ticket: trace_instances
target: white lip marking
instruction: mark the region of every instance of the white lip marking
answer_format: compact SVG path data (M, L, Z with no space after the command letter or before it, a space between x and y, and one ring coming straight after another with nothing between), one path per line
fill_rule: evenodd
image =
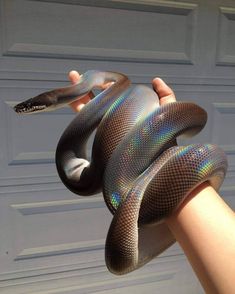
M46 108L46 105L39 105L37 106L28 107L26 106L27 107L17 109L17 107L15 108L16 112L21 113L27 113L31 112L35 110L42 110Z

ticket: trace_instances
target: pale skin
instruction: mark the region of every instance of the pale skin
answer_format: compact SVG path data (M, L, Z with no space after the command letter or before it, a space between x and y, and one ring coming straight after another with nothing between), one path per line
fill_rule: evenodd
M235 216L234 211L230 208L213 188L206 182L195 189L178 209L171 216L167 218L166 222L172 232L184 251L206 293L211 294L231 294L235 293ZM158 95L160 100L160 105L162 105L176 101L175 95L172 89L160 78L155 78L152 82L154 89ZM71 106L74 111L80 111L83 106L94 96L90 93L78 101L73 102ZM69 74L69 79L73 85L79 81L79 73L72 70ZM109 86L107 83L104 88Z

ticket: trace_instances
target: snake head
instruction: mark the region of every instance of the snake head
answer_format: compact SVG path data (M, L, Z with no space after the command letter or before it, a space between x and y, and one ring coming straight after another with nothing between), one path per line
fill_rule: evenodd
M47 97L46 98L44 93L33 98L31 98L14 106L14 109L16 113L21 114L28 114L36 112L41 112L49 109L53 104L51 100Z

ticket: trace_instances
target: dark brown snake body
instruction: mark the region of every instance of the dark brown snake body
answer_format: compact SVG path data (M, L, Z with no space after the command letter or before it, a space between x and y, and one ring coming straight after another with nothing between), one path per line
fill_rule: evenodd
M103 190L105 201L109 209L114 215L107 237L105 251L106 263L110 271L117 274L125 274L138 268L159 254L175 242L175 240L164 221L182 202L190 193L194 189L203 182L208 181L217 191L223 181L227 167L227 161L224 152L215 145L207 144L197 144L186 146L178 146L175 139L181 135L192 135L198 133L205 125L207 118L206 112L200 107L195 104L187 102L174 102L160 107L157 94L148 87L139 85L133 88L129 88L130 81L125 75L111 72L88 71L82 77L78 84L64 88L47 92L19 104L15 108L16 113L30 113L55 109L82 97L95 88L100 88L105 82L114 82L109 88L103 91L87 104L65 130L58 144L56 152L56 163L58 172L62 181L69 190L81 195L91 195ZM91 162L87 160L86 149L87 140L95 129L97 129L92 149Z

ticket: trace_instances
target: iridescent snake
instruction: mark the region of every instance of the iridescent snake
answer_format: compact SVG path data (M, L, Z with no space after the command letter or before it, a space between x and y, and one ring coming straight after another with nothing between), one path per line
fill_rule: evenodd
M81 195L92 195L102 191L107 206L114 216L106 238L105 257L108 269L115 274L125 274L140 267L162 252L176 241L164 221L201 182L209 181L216 191L222 184L227 168L227 161L224 152L215 145L207 144L194 144L187 146L178 146L175 139L181 135L191 136L199 132L205 125L207 118L207 114L201 107L189 102L175 102L160 106L157 94L147 86L139 85L130 88L130 81L124 74L91 70L84 73L77 84L63 88L46 92L19 104L14 107L15 111L20 114L53 110L79 99L95 88L101 89L102 85L108 82L114 82L107 89L103 90L83 108L65 130L59 141L56 152L56 164L59 175L65 186L74 193ZM96 128L96 133L93 144L90 163L87 158L86 146L89 138Z

